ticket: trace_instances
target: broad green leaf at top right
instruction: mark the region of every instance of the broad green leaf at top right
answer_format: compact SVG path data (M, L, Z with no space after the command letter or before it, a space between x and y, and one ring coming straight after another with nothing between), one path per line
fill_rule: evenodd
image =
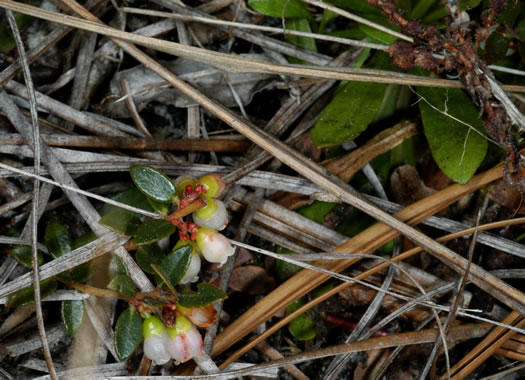
M450 178L459 183L464 184L473 176L487 153L488 142L483 130L482 122L479 118L479 111L474 105L469 97L461 89L450 89L423 87L417 87L418 95L424 98L419 100L419 106L421 113L425 135L434 159L442 171Z

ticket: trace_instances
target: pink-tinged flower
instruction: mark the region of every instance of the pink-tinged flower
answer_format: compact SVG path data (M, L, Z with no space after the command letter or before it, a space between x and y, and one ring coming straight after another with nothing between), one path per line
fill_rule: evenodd
M143 324L144 346L144 354L151 360L158 365L162 365L168 362L171 358L167 350L167 345L169 338L164 324L158 316L150 316L144 320Z
M177 316L175 327L167 328L167 332L169 339L166 347L169 354L174 360L176 365L182 363L194 357L202 355L203 343L201 335L188 319L182 315Z
M198 226L214 229L218 231L223 230L227 226L228 222L228 214L225 206L223 202L219 200L209 199L208 198L206 206L199 209L193 212L193 220Z
M216 316L217 312L212 305L202 307L188 308L181 305L177 303L177 310L182 314L187 317L197 326L203 328L207 328L215 324L216 320Z
M225 183L221 179L219 174L210 174L202 177L198 180L199 184L203 185L206 190L202 195L208 198L213 198L217 197L221 194L225 187Z
M227 238L215 230L205 227L201 227L196 234L196 242L204 257L208 262L223 264L226 262L228 257L233 255L234 249L230 244Z

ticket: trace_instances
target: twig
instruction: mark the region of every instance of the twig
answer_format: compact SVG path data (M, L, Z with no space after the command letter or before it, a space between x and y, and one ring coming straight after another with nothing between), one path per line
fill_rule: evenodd
M53 380L57 379L56 372L47 340L43 317L40 293L39 263L38 256L38 231L39 193L40 185L38 179L34 179L33 184L32 223L32 232L31 236L32 244L32 267L35 307L37 324L44 356L50 375ZM40 165L40 139L37 109L37 104L34 91L34 87L25 52L25 48L14 16L11 11L6 10L7 18L15 40L18 51L20 63L22 67L25 81L28 89L31 115L31 121L34 156L34 169L35 175L39 175ZM26 138L30 135L26 132Z
M344 38L314 33L304 32L293 30L257 25L237 22L233 22L217 19L208 18L196 16L188 16L179 14L157 11L153 10L124 7L122 10L129 13L176 19L184 21L227 26L255 30L265 32L277 33L311 38L353 46L364 48L370 48L378 50L386 50L389 45L377 44L359 40L355 40Z

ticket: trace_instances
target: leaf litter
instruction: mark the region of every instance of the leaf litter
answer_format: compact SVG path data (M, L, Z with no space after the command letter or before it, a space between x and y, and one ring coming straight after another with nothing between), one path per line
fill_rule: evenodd
M482 59L499 64L503 53L487 43L484 58L473 58L465 16L475 16L461 8L454 8L454 2L450 2L453 23L449 25L440 46L436 41L439 31L407 20L391 2L376 2L380 7L352 1L346 5L333 3L346 9L337 12L345 16L359 15L368 20L366 27L356 27L342 18L330 18L326 26L353 38L380 38L384 43L394 41L379 34L374 28L388 18L405 33L403 42L394 42L389 49L395 62L406 68L410 64L447 71L458 70L467 95L458 89L417 88L427 101L419 103L420 110L406 107L407 102L392 102L392 112L376 118L375 111L385 105L366 102L366 86L379 86L354 81L343 85L349 90L340 107L321 107L307 122L311 128L315 124L310 138L317 146L326 148L316 152L315 162L326 158L337 160L343 152L342 144L354 139L356 157L366 155L367 159L341 174L361 193L373 193L379 190L368 182L371 170L380 187L395 183L395 187L385 193L401 203L413 203L411 220L407 212L399 218L413 223L446 209L446 217L473 226L479 208L484 212L480 231L487 223L503 221L487 227L497 229L498 236L480 233L471 271L452 255L444 263L427 254L412 257L398 267L391 289L374 307L369 286L381 291L381 283L388 284L382 271L368 277L367 284L343 286L333 278L317 289L313 289L324 281L314 280L306 271L286 271L284 277L292 276L281 285L285 278L277 273L290 258L293 265L303 265L293 259L296 253L328 252L351 238L348 245L343 245L339 252L368 253L375 246L385 257L392 257L392 244L384 244L396 236L388 228L374 225L374 219L355 209L352 199L343 188L317 166L303 159L301 149L312 143L297 145L299 153L287 150L271 138L264 147L272 150L272 155L282 160L307 178L298 178L294 172L273 162L261 171L245 174L230 192L245 193L226 200L233 215L225 234L251 243L244 248L259 251L252 246L286 253L283 256L264 257L254 254L240 261L241 265L218 273L216 267L203 268L201 272L211 282L227 281L233 269L233 278L217 327L227 328L216 336L208 330L208 353L221 368L241 357L239 353L226 349L243 338L263 322L270 322L261 337L268 337L267 343L284 357L280 359L268 348L259 352L240 349L248 354L240 360L256 364L265 361L264 354L283 367L278 376L286 378L289 373L296 378L334 376L327 372L331 358L319 347L333 347L329 355L342 354L355 346L337 346L347 333L341 334L341 327L327 326L322 317L328 311L349 323L360 322L366 332L386 315L402 310L406 303L422 294L415 291L413 280L422 285L429 294L439 285L450 290L466 270L471 278L480 287L479 277L486 273L485 269L509 269L517 278L523 265L523 233L517 225L524 223L514 216L521 213L524 169L519 151L522 116L493 78ZM37 106L45 108L48 114L40 111L42 133L143 135L144 128L155 140L186 135L197 137L185 125L196 118L189 109L200 103L171 87L156 73L117 53L95 53L91 62L77 61L77 67L89 69L95 79L83 83L83 104L69 97L72 88L79 88L80 74L69 71L75 59L66 54L78 55L80 61L83 43L87 43L88 36L75 32L65 39L72 43L70 46L54 41L49 45L64 54L65 67L49 64L50 56L36 61L32 71L38 89L51 90L54 102L44 107L41 95L37 94ZM42 189L40 197L43 213L39 222L39 232L60 221L76 239L92 228L98 234L106 231L98 224L99 215L93 206L72 193L77 186L127 182L132 187L131 179L126 172L132 162L143 163L144 152L92 150L105 155L90 155L78 148L60 152L43 144L42 153L35 153L58 183L66 184L76 212L69 205L54 210L45 210L50 195L54 199L59 194ZM177 368L170 364L166 368L152 367L143 358L140 348L135 352L135 344L120 343L116 353L112 338L114 324L122 330L125 323L117 322L117 315L127 306L122 301L98 305L93 297L85 308L91 324L97 326L98 333L81 333L75 340L83 342L95 354L81 358L73 347L57 344L56 337L66 332L54 316L59 309L57 302L42 300L44 315L35 319L45 323L51 356L56 368L65 375L75 368L87 366L93 375L191 374L189 367ZM264 121L251 116L252 109L267 107L273 99L278 109L291 99L300 104L307 87L312 84L297 79L304 74L298 65L294 76L276 77L274 74L226 74L206 64L182 58L166 63L166 56L148 51L176 75L196 86L214 101L243 114L256 125L264 125ZM516 311L523 307L515 302L520 299L520 284L508 280L489 281L490 285L482 288L493 297L480 296L476 286L468 285L463 295L464 301L450 331L453 337L460 330L466 339L488 334L484 324L476 321L476 315L495 322L502 321L518 330L523 326ZM40 281L71 270L80 263L93 259L91 264L102 277L92 281L109 283L103 269L110 261L105 252L114 251L122 267L127 268L117 275L127 284L128 278L142 291L152 290L151 280L135 262L133 251L131 254L122 247L126 240L115 233L103 235L86 246L74 250L41 266ZM277 39L252 31L263 43L246 42L238 31L235 39L213 31L206 48L229 52L231 57L247 57L263 62L287 62L284 50L313 61L334 55L340 48L328 42L316 41L317 53L303 49L314 48L308 37L288 38L272 49ZM20 324L33 314L20 314L24 306L1 309L4 347L24 347L23 340L28 340L27 347L15 354L12 348L2 355L2 368L10 377L29 378L47 372L34 329L12 329L6 331L9 318L18 318ZM296 1L287 9L284 2L275 0L248 2L247 4L268 17L256 16L251 8L234 8L228 1L219 6L224 8L215 16L232 19L234 13L245 22L277 24L281 16L290 19L284 25L316 31L321 12ZM451 361L451 375L471 373L482 376L495 373L494 369L511 359L521 359L519 334L493 343L490 352L482 361L469 359L467 351L475 352L486 346L486 342L477 347L471 339L464 345L447 344L454 358L466 357L457 364ZM400 365L407 358L428 356L427 346L415 345L402 351L397 360L387 351L358 358L356 361L338 362L352 378L370 378L385 373L389 376L421 374L426 361L415 361L407 371ZM430 310L427 307L411 310L406 307L401 317L386 328L391 337L366 340L355 349L363 352L382 346L401 346L419 342L433 343L439 336L439 330L422 330L421 333L416 332L419 322L426 321ZM2 134L14 134L14 117L23 118L19 108L37 109L14 97L25 87L11 82L6 85L1 108L10 121L1 120ZM506 8L496 0L489 5L470 4L482 12L482 22L486 26L502 24L509 28L519 28L520 20L509 15L515 4L509 4ZM398 121L415 120L425 135L414 135L414 132L394 139L371 153L366 143ZM183 172L198 169L210 162L210 155L192 151L189 158L180 151L156 155L158 165L177 163ZM32 283L25 271L6 254L3 265L4 296ZM219 141L217 135L241 138L215 117L213 108L205 106L196 129L206 128L201 138ZM341 203L341 200L352 204L336 207L317 202L306 212L304 208L297 213L286 209L299 202L290 202L290 193L313 194L320 199L323 188L337 195L329 200ZM7 243L7 234L27 239L13 221L23 220L28 211L23 208L23 202L7 207L2 226ZM4 202L17 201L32 185L20 174L14 174L2 184ZM2 152L2 168L28 166L32 163L26 158L34 155L17 145L6 145ZM216 156L227 174L256 157L250 150L246 155L228 152L227 148ZM489 136L507 149L497 152L498 147L461 125L452 123L449 114L480 129L479 109L485 112L483 124ZM71 161L86 167L104 159L99 173L85 171L83 177L70 179ZM422 231L434 239L443 234L437 231L447 228L443 215L434 219L433 227L427 227ZM434 187L439 182L422 168L435 167L440 176L465 184ZM370 271L379 271L377 262L365 267L354 265L344 273L359 277ZM127 21L131 29L147 28L150 21L134 14ZM177 33L171 31L180 21L164 20L163 38L177 39ZM338 90L321 93L319 100L312 101L324 104L335 101L341 93ZM468 244L460 238L449 245L457 254L467 256ZM201 370L208 374L215 366L209 356L195 361ZM16 51L3 50L0 57L5 68L17 58ZM445 376L443 350L430 370ZM258 316L249 325L244 322L255 314L253 294L261 295ZM186 24L193 44L200 46L196 31L198 24ZM434 308L443 310L453 301L446 297L436 298ZM301 305L286 316L281 313L285 306L301 298ZM79 318L77 310L67 312L76 317L70 321L85 330L86 318ZM132 354L137 359L135 365L131 359L126 368L112 362ZM428 17L439 13L442 9L430 8L427 13L415 8L412 13ZM490 28L479 29L474 44L489 37ZM122 22L118 11L105 4L106 15ZM301 364L291 365L303 360L287 353L291 350L303 352L307 361ZM413 243L409 239L401 239L401 251L411 250ZM455 61L448 55L436 58L432 53L442 53L444 49L456 54ZM119 159L124 162L119 174L109 176ZM270 335L286 322L292 322L287 330ZM367 68L368 54L355 49ZM482 192L476 191L493 180L501 180ZM487 172L485 179L468 180L477 173ZM145 213L134 200L130 205L140 215ZM399 180L399 169L415 171ZM251 204L254 214L243 217L243 210ZM130 87L126 94L119 86L124 78ZM376 231L381 237L374 242L366 234ZM406 100L414 97L404 91L394 92ZM504 169L491 169L504 156ZM289 90L279 90L276 85L285 80ZM115 57L126 70L116 70ZM144 119L141 132L133 124ZM349 265L333 265L335 273ZM129 318L138 326L138 319L130 311ZM387 297L409 295L395 302ZM328 259L328 256L302 258L307 260ZM229 119L235 128L236 118L222 117L223 122ZM12 245L4 245L7 254L13 253ZM32 141L22 130L17 131L27 141ZM6 106L9 96L18 104ZM104 195L115 195L110 185ZM130 113L139 114L139 118L129 119ZM447 93L445 101L437 100L443 93ZM379 33L392 33L388 26ZM508 253L519 256L508 261ZM508 304L517 307L509 314ZM23 326L35 326L31 319ZM365 176L358 171L366 165ZM399 276L406 272L412 280ZM249 370L239 370L237 374L247 374ZM467 108L471 114L465 119L464 114ZM99 196L101 206L107 198ZM101 58L107 64L100 69ZM330 219L330 228L322 226ZM315 1L308 1L310 5L320 5ZM468 41L458 46L457 40ZM481 309L483 314L468 309ZM450 271L450 264L459 274ZM246 182L247 177L259 179ZM488 257L500 258L498 263ZM443 133L449 127L452 134ZM355 262L344 255L339 257ZM521 44L519 38L512 43ZM408 163L415 166L399 166Z

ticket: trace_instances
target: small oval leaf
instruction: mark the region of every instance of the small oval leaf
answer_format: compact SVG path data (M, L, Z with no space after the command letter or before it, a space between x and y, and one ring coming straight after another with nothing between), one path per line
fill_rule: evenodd
M118 255L115 254L111 256L111 257L108 269L110 279L118 275L129 275L129 271L127 267L123 261Z
M180 293L180 297L179 304L185 307L201 307L209 305L220 300L227 299L227 294L217 287L206 283L202 283L197 286L198 290L194 292L189 289L185 289Z
M9 295L8 298L8 307L17 307L33 303L34 301L34 286L32 285ZM54 278L50 278L40 282L40 295L41 299L43 299L51 294L56 290L57 286L57 282Z
M173 203L171 202L162 202L154 200L153 198L147 197L148 202L154 210L155 211L163 215L168 215L173 207Z
M142 319L136 309L130 307L123 312L119 317L116 324L114 338L115 348L118 358L122 361L131 356L138 346L142 338Z
M138 227L136 232L134 241L134 245L137 246L154 243L172 234L175 230L175 226L165 220L161 219L150 219Z
M139 248L136 253L136 259L137 263L143 271L151 274L155 274L155 272L151 266L152 264L156 265L160 265L166 257L166 256L160 247L156 244L152 244L148 245L144 245Z
M289 332L297 339L301 341L307 341L315 338L316 334L315 324L312 319L307 313L303 313L297 317L292 320L288 326Z
M91 271L91 267L89 263L85 263L78 266L72 269L70 275L72 281L79 283L83 283L87 281L91 276L92 272Z
M146 211L152 212L153 210L148 202L147 197L140 191L136 188L132 188L124 191L113 196L111 199ZM107 203L103 205L100 211L100 214L103 215L116 210L124 211L125 209ZM134 213L135 215L140 216L139 214Z
M83 320L84 316L84 304L83 300L66 300L61 302L61 316L62 322L64 326L70 337L73 337L80 326Z
M113 278L107 286L107 288L113 290L118 291L125 297L129 298L133 297L136 288L133 282L129 276L125 275L118 275Z
M50 255L55 259L71 252L72 250L72 241L67 228L63 225L57 222L50 222L46 227L44 238L44 243L46 246Z
M73 245L73 250L77 249L93 241L97 238L94 232L89 232L74 240Z
M187 245L179 248L171 252L162 262L157 268L160 270L164 278L170 283L171 287L177 285L184 276L188 269L191 261L192 251L193 249L191 245Z
M147 196L157 201L164 202L171 202L177 195L175 186L169 178L158 170L146 165L134 165L130 167L130 173L137 188Z
M137 215L127 211L116 210L106 214L100 219L99 224L104 226L115 232L123 234L129 236L134 236L138 228L142 222L140 218Z
M18 263L30 269L32 268L32 247L28 245L18 245L13 248L12 252L12 256L15 258ZM43 261L43 254L39 249L38 254L38 260L39 266Z

